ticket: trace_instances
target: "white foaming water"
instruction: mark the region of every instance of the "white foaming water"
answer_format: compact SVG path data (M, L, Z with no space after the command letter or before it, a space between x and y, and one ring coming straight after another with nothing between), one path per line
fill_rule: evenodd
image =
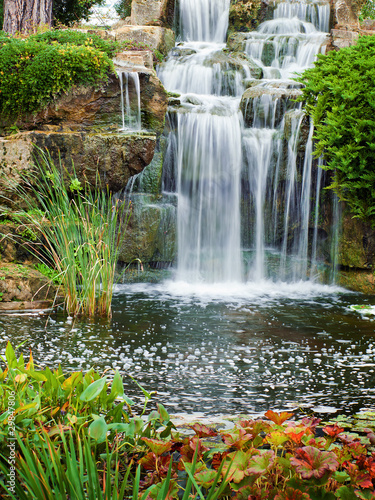
M139 74L135 72L118 71L121 92L121 96L122 130L141 130L141 98ZM135 113L132 109L130 102L130 82L132 82L137 98L137 109Z
M286 18L290 19L294 17L313 24L318 31L323 32L329 32L330 6L328 2L319 1L310 1L308 2L300 0L290 0L286 2L279 2L274 12L274 18Z
M292 77L295 72L301 72L312 65L318 53L324 53L329 25L330 8L329 3L306 2L300 1L281 2L274 11L274 19L263 23L259 26L256 32L250 33L245 45L245 52L262 66L266 77L270 74L270 68L279 70L281 78L286 79Z
M158 284L149 284L141 283L135 284L117 285L114 289L115 294L132 294L144 293L151 297L156 297L161 300L166 300L176 298L183 304L193 301L203 306L211 302L233 302L236 306L249 305L253 302L257 304L261 298L263 306L267 301L271 303L285 298L299 300L304 300L330 296L340 293L349 293L345 289L335 286L303 281L288 283L280 281L260 280L255 282L241 283L227 283L223 287L221 282L213 283L193 283L177 279Z
M220 57L221 51L225 48L225 44L194 42L190 42L177 47L170 53L168 61L158 66L158 76L164 84L170 91L184 93L193 93L209 95L225 96L229 95L234 96L241 96L244 90L243 81L251 77L250 70L245 64L239 69L235 69L229 65L226 61L220 61Z
M228 25L230 0L180 0L179 4L180 14L180 23L182 39L188 41L205 41L221 43L225 41Z
M251 280L256 295L269 288L269 278L294 282L293 287L308 289L312 283L303 287L299 281L309 279L308 263L312 258L315 277L317 266L317 228L313 233L313 249L309 240L312 209L317 223L321 180L321 173L316 180L312 157L312 126L305 146L306 156L301 170L301 129L304 117L300 105L291 100L299 93L290 78L294 72L311 66L317 54L323 51L326 34L317 30L328 27L329 9L328 3L281 2L274 12L275 19L261 24L257 31L249 34L245 46L246 53L262 68L264 77L279 78L278 83L274 80L259 81L260 95L247 100L245 126L238 111L240 98L250 79L250 67L236 63L229 67L223 54L225 32L218 32L228 23L229 1L183 0L180 4L180 21L182 36L188 43L180 44L172 51L168 60L159 67L158 73L167 89L182 93L180 107L171 114L169 141L173 167L176 171L176 186L178 197L178 257L177 280L191 283L192 289L202 290L202 283L230 283L228 296L236 293L234 284ZM253 256L244 275L241 258L241 233L249 233L248 241ZM247 221L241 225L240 204L246 205ZM245 181L249 182L247 199L240 193ZM249 294L246 285L240 285L241 293ZM289 284L285 289L289 295L291 290ZM214 291L208 286L210 295Z
M240 194L241 162L241 132L237 100L225 102L218 99L211 99L210 107L206 101L203 113L201 107L189 113L179 113L178 118L177 158L179 203L178 210L178 278L194 282L204 279L209 282L220 281L241 281L240 222L239 204Z

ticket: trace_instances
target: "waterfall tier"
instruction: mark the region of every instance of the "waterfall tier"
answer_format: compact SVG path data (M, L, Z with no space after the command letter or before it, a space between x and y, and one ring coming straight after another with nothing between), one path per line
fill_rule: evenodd
M330 9L328 3L296 1L276 3L274 19L262 23L256 31L241 35L244 41L242 51L229 51L223 43L228 23L229 2L222 0L181 0L180 5L181 36L187 42L179 43L159 69L159 75L168 90L181 93L178 106L170 109L170 130L166 155L169 175L175 178L164 185L168 189L176 189L178 198L178 278L191 281L223 282L244 280L257 281L271 278L292 281L313 278L318 266L318 224L322 173L313 160L312 128L295 99L300 95L299 84L292 81L293 73L311 66L317 54L325 51Z

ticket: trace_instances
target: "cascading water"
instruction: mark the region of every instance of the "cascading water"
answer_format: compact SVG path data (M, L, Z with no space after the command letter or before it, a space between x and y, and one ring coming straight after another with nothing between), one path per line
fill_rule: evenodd
M131 72L120 70L118 71L121 93L121 104L122 126L121 130L125 131L130 129L135 130L141 130L141 104L140 81L138 72ZM134 87L137 97L137 108L136 112L133 111L130 104L129 91L130 81Z
M290 79L295 71L300 72L311 65L319 52L323 52L328 29L330 8L327 2L296 1L280 2L275 7L273 20L263 22L255 32L243 34L243 53L228 53L224 46L229 13L229 0L181 0L180 5L181 36L186 42L178 44L167 61L159 67L159 75L168 90L181 93L179 107L170 110L171 131L169 135L168 162L177 171L175 185L178 197L178 278L194 282L262 281L269 278L296 281L315 276L317 268L318 214L322 174L313 164L312 147L313 130L295 99L300 93L298 84ZM247 266L243 266L241 254L245 250Z

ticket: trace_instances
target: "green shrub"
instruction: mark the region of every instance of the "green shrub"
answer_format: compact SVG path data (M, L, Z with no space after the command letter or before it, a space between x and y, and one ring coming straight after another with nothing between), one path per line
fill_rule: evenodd
M340 199L346 201L354 216L375 224L375 99L375 36L360 37L357 45L336 51L332 51L325 55L319 55L314 67L304 72L297 80L305 85L300 100L306 102L306 111L313 119L315 127L316 155L323 155L327 163L325 168L333 173L333 179L330 187L339 195Z
M104 2L104 0L53 0L53 14L54 20L66 26L69 26L83 19L88 20L91 10L94 5L102 5Z
M375 5L373 0L366 0L364 4L361 9L360 18L365 19L375 19Z
M82 31L67 29L56 29L29 36L29 40L34 40L40 42L44 42L51 43L56 42L60 44L72 44L78 46L92 47L106 53L109 57L113 57L120 49L120 43L110 40L106 40L95 34L89 34Z
M131 0L120 0L119 2L114 5L115 9L118 15L123 19L131 15Z
M53 100L56 95L66 92L74 85L84 84L88 85L97 84L106 80L113 69L113 63L105 52L94 47L94 43L78 46L70 43L60 44L56 42L49 44L45 41L40 41L31 37L25 40L1 37L0 42L0 114L9 117L15 117L30 113L34 113Z
M3 2L4 4L3 0L0 0L0 30L2 30L3 24L4 15L3 6Z

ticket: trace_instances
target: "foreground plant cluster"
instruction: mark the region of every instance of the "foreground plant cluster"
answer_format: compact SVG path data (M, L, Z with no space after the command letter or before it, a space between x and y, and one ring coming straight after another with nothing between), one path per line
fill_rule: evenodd
M61 369L37 369L31 353L27 364L21 354L18 358L9 342L6 351L4 370L0 370L0 493L2 498L23 499L127 499L206 499L231 498L241 500L296 500L375 499L375 453L369 449L375 441L375 436L369 428L366 436L348 434L336 422L321 428L319 418L310 417L294 422L292 413L267 411L264 419L239 420L231 431L218 431L200 424L190 425L191 436L187 436L177 431L164 407L160 404L145 418L144 413L151 394L140 386L146 400L141 417L132 413L134 402L125 395L122 378L118 372L101 376L92 369L86 373L76 372L66 376ZM13 430L17 440L14 487L9 481L11 474L11 437Z

